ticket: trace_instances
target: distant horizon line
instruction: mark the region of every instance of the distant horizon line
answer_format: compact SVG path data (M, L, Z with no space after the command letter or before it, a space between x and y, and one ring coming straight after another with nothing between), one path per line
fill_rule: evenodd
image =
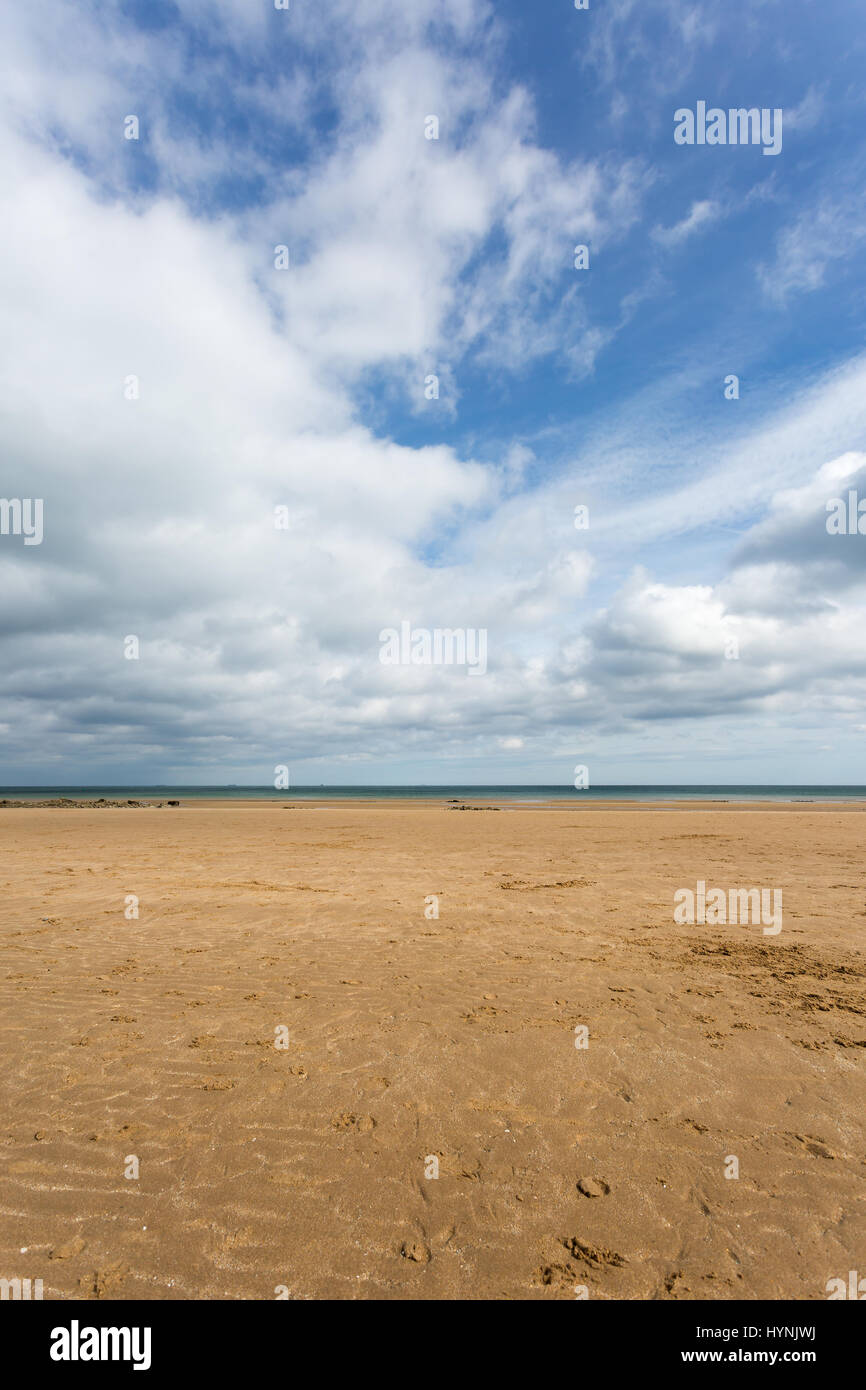
M0 792L19 790L80 790L127 789L150 790L209 789L266 790L280 796L290 796L293 791L362 789L377 787L388 790L419 790L470 787L500 790L518 788L533 790L569 788L570 783L471 782L463 781L436 783L415 782L409 783L300 783L285 789L274 788L270 783L196 783L190 782L156 783L107 781L98 783L26 783L0 784ZM709 781L680 783L651 782L597 783L583 790L627 789L640 787L681 789L686 788L705 789L709 788L782 787L806 789L866 787L866 783L791 783L766 781L754 782L718 783Z

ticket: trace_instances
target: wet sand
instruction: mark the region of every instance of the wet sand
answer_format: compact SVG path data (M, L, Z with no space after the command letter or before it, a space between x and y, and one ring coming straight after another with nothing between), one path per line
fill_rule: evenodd
M696 1299L825 1299L827 1280L866 1270L864 1192L866 882L862 867L866 811L862 804L554 805L459 813L439 803L295 803L188 802L176 808L0 808L2 923L0 1276L43 1279L45 1298L509 1298ZM700 880L716 886L782 888L785 924L777 937L745 925L675 925L673 893ZM432 894L440 916L424 916Z

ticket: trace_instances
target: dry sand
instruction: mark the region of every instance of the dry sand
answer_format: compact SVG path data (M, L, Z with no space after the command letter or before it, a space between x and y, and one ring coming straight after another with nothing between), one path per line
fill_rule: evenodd
M860 806L568 807L459 813L438 804L292 805L287 803L186 803L177 809L0 809L3 962L0 1276L43 1278L45 1298L273 1299L282 1285L292 1298L574 1298L576 1285L598 1299L826 1299L826 1280L866 1269L864 1229L864 808ZM748 926L674 926L673 893L699 879L722 886L783 887L784 927L776 938ZM424 918L425 896L439 895L439 920ZM124 918L126 894L140 898L139 919ZM575 1048L575 1026L589 1027L589 1047ZM724 1177L728 1155L739 1159L739 1179ZM274 1047L277 1027L288 1028L288 1050ZM135 1155L140 1177L123 1176Z

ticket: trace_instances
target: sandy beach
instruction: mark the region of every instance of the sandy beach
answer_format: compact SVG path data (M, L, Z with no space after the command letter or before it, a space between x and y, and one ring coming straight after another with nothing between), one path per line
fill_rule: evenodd
M3 981L0 1275L43 1279L45 1299L573 1299L584 1290L591 1299L826 1299L828 1280L865 1268L863 1118L866 1108L864 805L564 806L458 812L441 804L298 804L187 802L178 807L0 809ZM675 924L674 892L695 883L782 888L785 924L776 936L750 925Z

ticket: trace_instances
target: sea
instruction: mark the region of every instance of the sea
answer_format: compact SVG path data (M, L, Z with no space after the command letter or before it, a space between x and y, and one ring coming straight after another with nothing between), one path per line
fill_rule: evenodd
M304 785L276 791L272 785L126 785L0 786L0 800L39 800L63 797L76 800L178 799L185 800L365 801L370 800L466 801L479 800L529 804L550 801L580 804L610 800L649 801L790 801L816 802L866 800L866 785L710 784L615 784L576 790L570 785L437 784L433 785Z

